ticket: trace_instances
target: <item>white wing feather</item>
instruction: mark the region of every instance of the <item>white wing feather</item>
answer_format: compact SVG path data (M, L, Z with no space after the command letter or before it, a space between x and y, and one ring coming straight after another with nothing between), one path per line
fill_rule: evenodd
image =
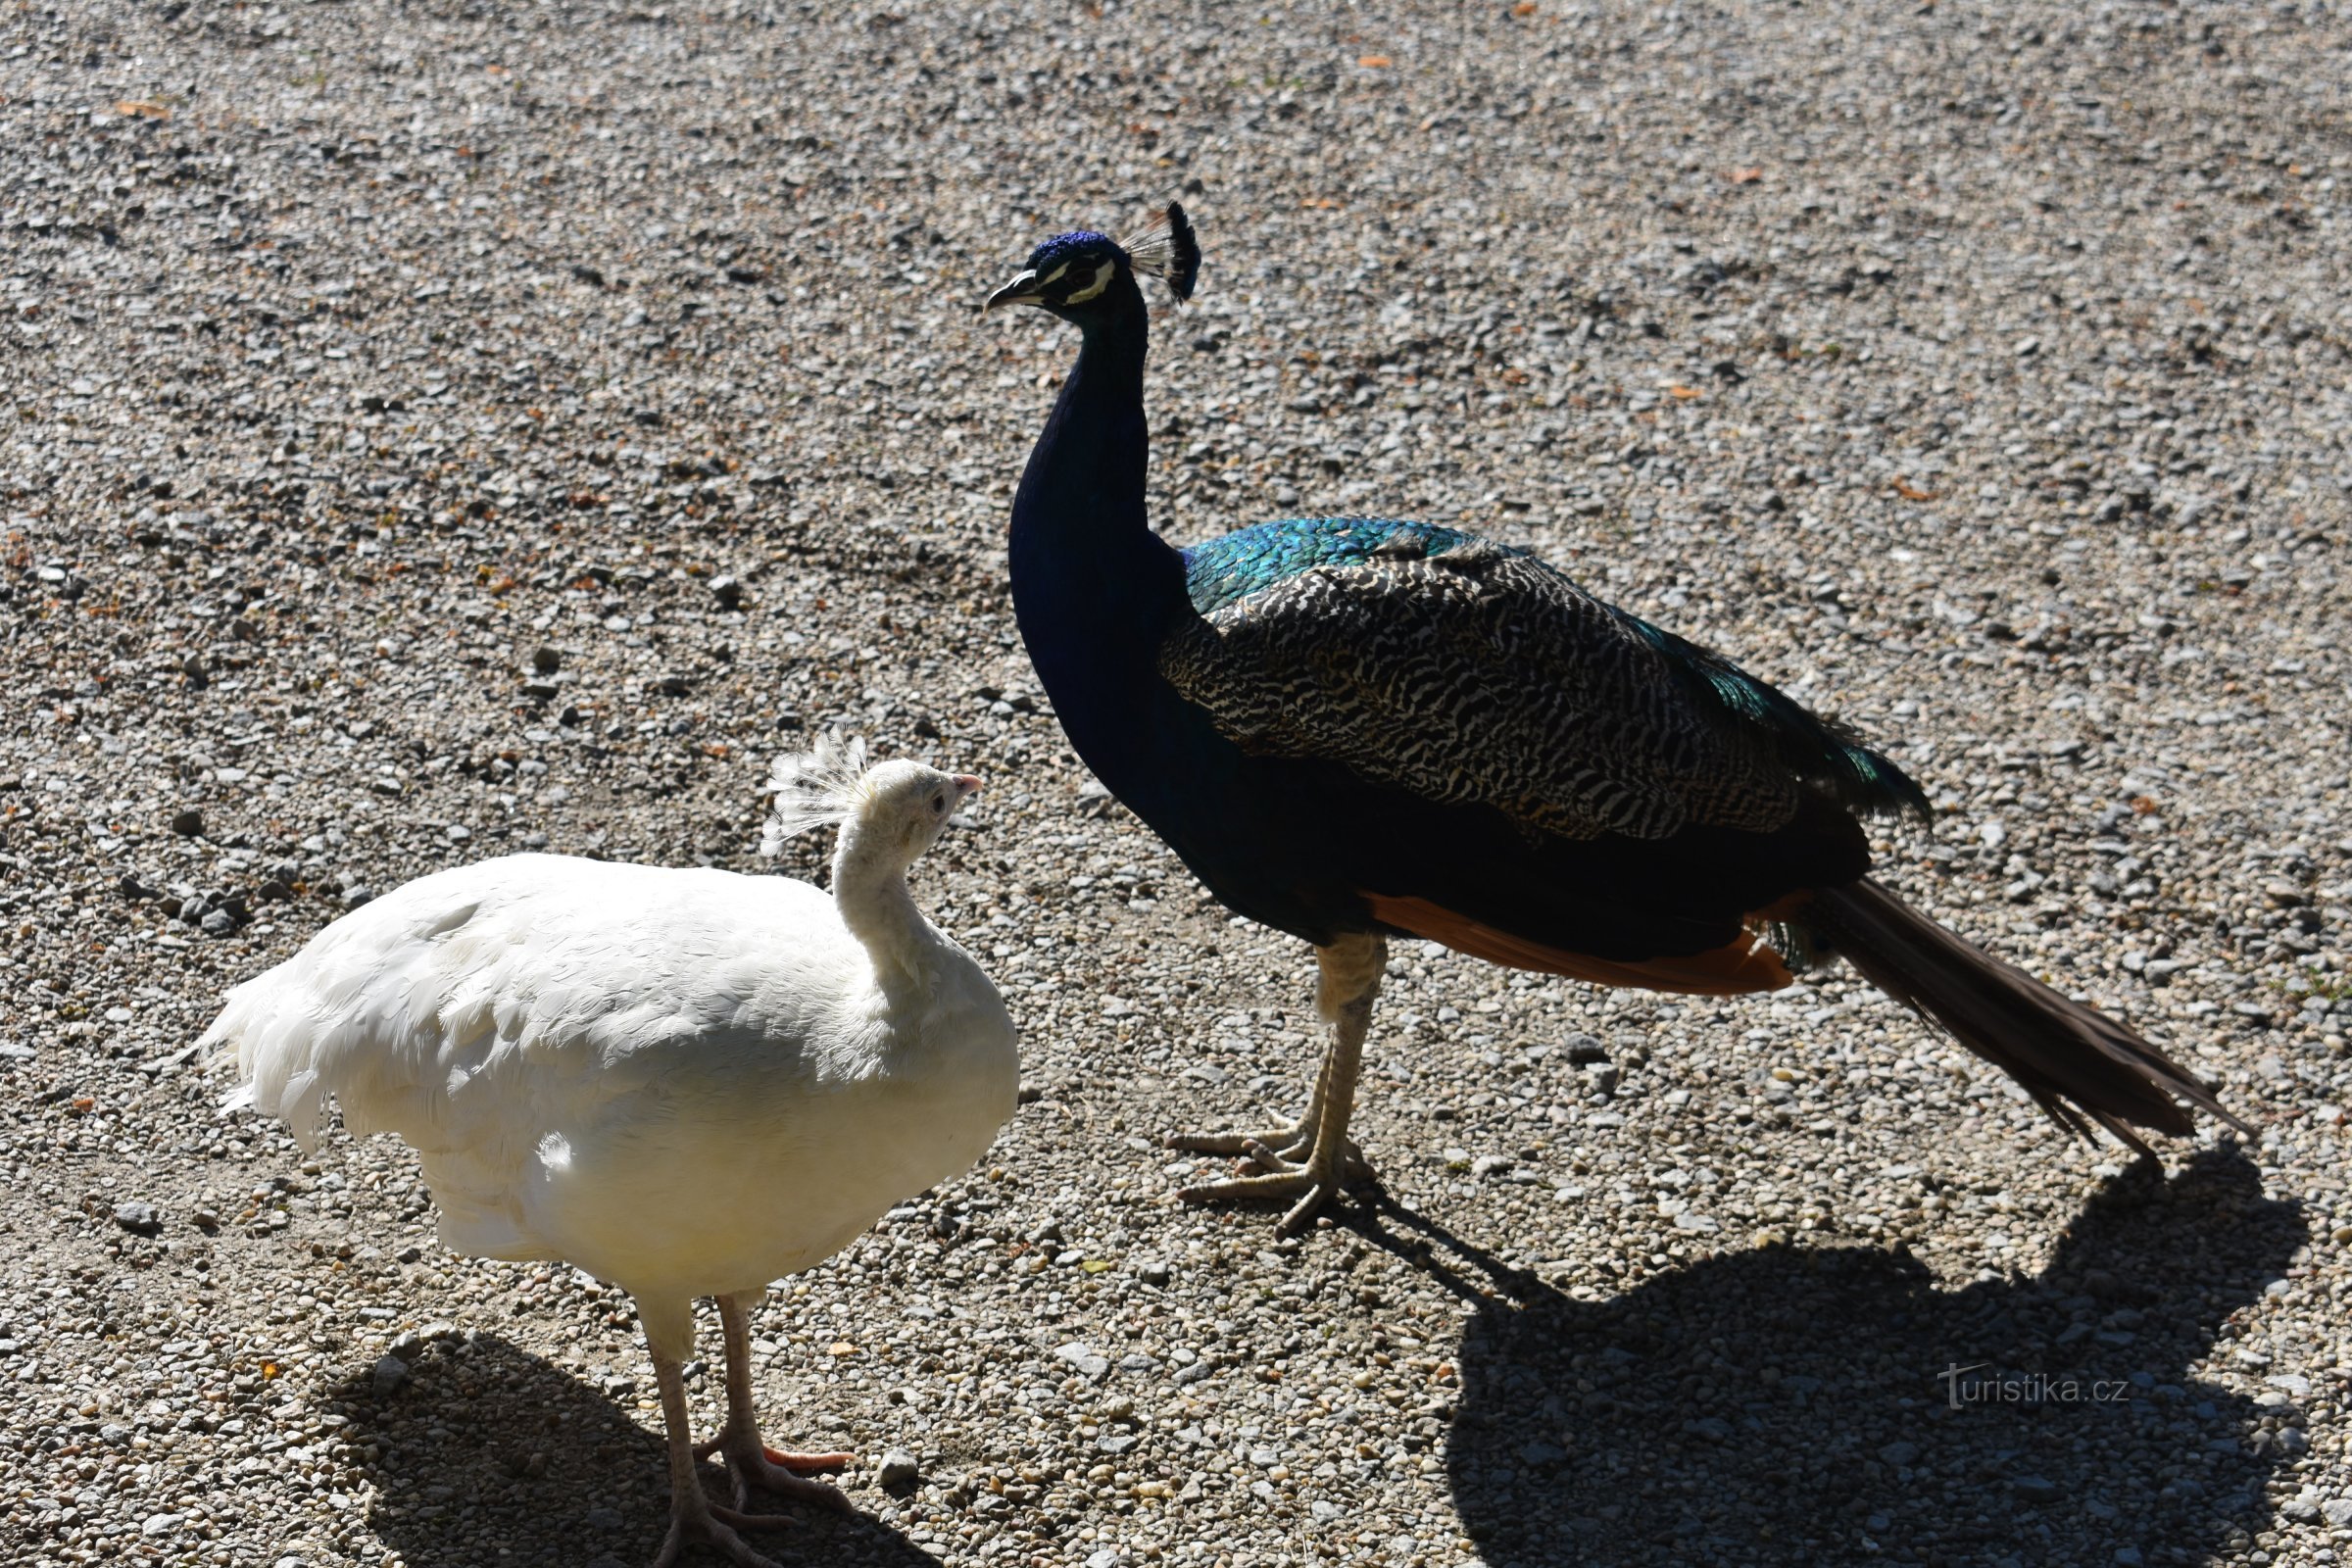
M229 1098L284 1119L307 1150L316 1143L331 1094L353 1134L393 1131L419 1151L453 1249L495 1257L564 1257L639 1294L746 1290L828 1256L897 1200L966 1169L1011 1111L1016 1080L1011 1026L994 987L961 951L942 938L927 996L888 996L825 894L794 880L520 855L413 881L335 923L291 959L233 992L203 1043L227 1047L244 1084Z

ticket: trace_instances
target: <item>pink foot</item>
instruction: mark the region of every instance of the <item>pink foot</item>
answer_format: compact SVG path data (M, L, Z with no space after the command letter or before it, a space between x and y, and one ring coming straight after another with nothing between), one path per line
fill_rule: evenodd
M839 1489L820 1481L805 1479L794 1470L837 1467L853 1457L846 1454L813 1455L781 1453L761 1446L726 1454L727 1467L734 1482L735 1508L713 1508L715 1516L740 1528L765 1528L790 1523L787 1517L747 1513L750 1488L755 1485L771 1494L843 1513L854 1512L853 1504Z
M855 1454L847 1452L811 1453L785 1452L761 1445L760 1453L769 1464L794 1472L837 1471L855 1461Z

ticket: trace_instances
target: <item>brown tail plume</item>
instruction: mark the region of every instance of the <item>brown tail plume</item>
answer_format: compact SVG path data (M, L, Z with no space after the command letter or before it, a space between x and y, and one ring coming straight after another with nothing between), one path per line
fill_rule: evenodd
M1869 878L1818 893L1798 917L1881 990L1945 1028L1965 1047L2013 1077L2050 1116L2069 1131L2086 1138L2093 1122L2144 1155L2150 1151L2132 1125L2177 1136L2191 1132L2191 1105L2249 1132L2247 1125L2223 1107L2210 1089L2124 1025L2062 995L1943 928Z

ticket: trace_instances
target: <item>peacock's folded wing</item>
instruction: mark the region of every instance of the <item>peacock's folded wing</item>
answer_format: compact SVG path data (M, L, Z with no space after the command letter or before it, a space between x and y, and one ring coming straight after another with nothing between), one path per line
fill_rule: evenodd
M1790 821L1805 791L1825 791L1857 813L1927 808L1919 788L1890 762L1730 662L1597 600L1533 556L1462 532L1414 523L1349 518L1267 522L1186 552L1189 594L1202 620L1186 624L1161 650L1160 672L1228 737L1251 753L1335 760L1366 779L1441 802L1488 804L1531 828L1578 840L1607 834L1656 840L1696 825L1769 832Z

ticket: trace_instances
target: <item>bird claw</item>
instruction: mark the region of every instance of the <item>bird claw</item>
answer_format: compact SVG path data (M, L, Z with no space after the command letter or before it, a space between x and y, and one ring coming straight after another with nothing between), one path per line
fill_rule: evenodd
M722 1552L740 1568L780 1568L776 1562L754 1549L731 1525L735 1523L758 1523L756 1519L707 1507L700 1510L673 1512L670 1528L651 1568L672 1568L684 1548L690 1544L706 1545Z
M1192 1202L1282 1199L1298 1200L1277 1226L1278 1235L1290 1236L1305 1229L1348 1181L1371 1176L1369 1166L1351 1152L1346 1161L1334 1161L1339 1170L1320 1169L1315 1165L1294 1166L1265 1151L1250 1157L1275 1166L1272 1174L1239 1178L1182 1189L1178 1197Z
M855 1506L842 1491L825 1483L803 1479L779 1470L775 1476L759 1479L759 1484L766 1489L796 1500L847 1515L855 1512ZM744 1529L768 1529L789 1527L797 1522L792 1516L781 1514L757 1514L748 1511L748 1486L740 1476L736 1483L737 1500L734 1508L712 1506L713 1515L727 1523Z
M724 1459L734 1486L734 1510L716 1510L727 1522L750 1528L766 1528L778 1517L746 1513L753 1484L781 1496L846 1513L854 1511L852 1503L837 1487L802 1477L797 1471L838 1469L853 1461L854 1455L844 1452L814 1454L783 1452L754 1442L727 1447Z
M1254 1140L1248 1140L1239 1152L1269 1176L1285 1176L1310 1172L1316 1164L1310 1150L1299 1148L1275 1148ZM1349 1141L1343 1144L1334 1162L1338 1183L1343 1186L1375 1180L1376 1175L1356 1144Z
M1173 1134L1164 1139L1167 1148L1188 1152L1248 1158L1272 1175L1292 1174L1311 1163L1317 1129L1311 1122L1302 1121L1293 1126L1261 1133L1204 1134ZM1355 1142L1348 1139L1341 1147L1338 1175L1344 1184L1369 1179L1375 1174Z
M1304 1154L1310 1149L1314 1128L1302 1122L1291 1126L1257 1133L1199 1134L1180 1133L1167 1136L1163 1143L1169 1149L1200 1153L1257 1158L1259 1149L1271 1149L1288 1159Z
M727 1462L733 1466L736 1454L748 1454L755 1450L767 1463L796 1471L837 1470L855 1461L855 1455L847 1452L803 1453L778 1450L763 1445L755 1429L748 1437L731 1420L711 1439L693 1445L691 1452L699 1460L723 1451L729 1455Z

